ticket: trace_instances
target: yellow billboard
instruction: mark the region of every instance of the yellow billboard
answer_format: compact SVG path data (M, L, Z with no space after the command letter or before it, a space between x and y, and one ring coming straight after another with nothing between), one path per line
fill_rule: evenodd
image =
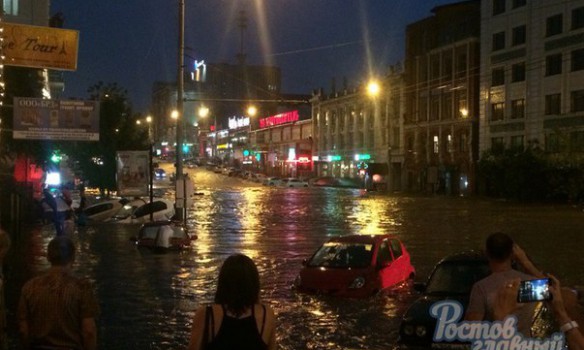
M76 70L77 66L78 42L79 32L75 30L70 30L48 27L34 26L3 22L3 52L5 56L4 64L6 65L63 70Z

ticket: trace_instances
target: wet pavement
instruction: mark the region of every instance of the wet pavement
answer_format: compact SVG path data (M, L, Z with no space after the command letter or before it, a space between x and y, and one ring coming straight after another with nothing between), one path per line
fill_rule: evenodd
M502 201L459 198L367 194L359 190L315 188L272 188L206 171L189 169L197 187L198 194L188 214L188 226L199 237L187 251L161 255L137 249L128 239L138 231L137 225L102 224L81 228L74 238L80 248L74 271L90 279L95 283L102 310L98 323L100 349L180 349L186 346L194 310L199 304L212 302L219 267L224 259L232 253L241 252L255 259L261 274L263 300L273 306L278 316L278 343L280 349L388 349L395 345L400 317L413 297L411 290L404 290L364 300L349 300L299 294L291 287L303 261L327 238L341 234L393 232L406 243L418 273L416 280L424 280L435 263L445 255L463 250L480 249L487 234L500 230L511 234L541 268L556 275L566 284L584 284L584 259L581 253L584 211L569 206L519 205ZM48 267L42 252L53 235L51 227L34 229L29 236L18 241L9 261L8 292L10 335L15 339L14 307L20 286L26 279Z

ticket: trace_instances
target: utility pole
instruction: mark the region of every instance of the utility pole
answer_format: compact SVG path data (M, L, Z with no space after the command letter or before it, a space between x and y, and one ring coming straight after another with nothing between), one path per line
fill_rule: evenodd
M177 106L178 116L176 122L176 178L176 184L180 184L184 180L183 171L183 160L182 151L184 132L184 118L183 96L184 84L184 6L185 8L184 0L179 0L179 25L178 60L177 93ZM183 190L183 198L178 197L180 191L175 191L175 206L177 210L177 218L186 223L186 194Z

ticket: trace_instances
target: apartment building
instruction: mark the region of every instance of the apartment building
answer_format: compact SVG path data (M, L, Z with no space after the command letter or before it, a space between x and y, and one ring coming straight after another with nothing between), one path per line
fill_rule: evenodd
M404 158L405 190L447 194L471 194L475 186L475 169L477 160L479 103L480 15L480 1L474 0L436 7L432 11L433 15L407 26L406 33L405 81L404 90L405 101L404 130L405 160Z
M530 148L543 150L552 154L571 154L584 152L584 0L482 0L481 13L481 86L480 123L480 153L490 150L496 151L512 148L523 149Z

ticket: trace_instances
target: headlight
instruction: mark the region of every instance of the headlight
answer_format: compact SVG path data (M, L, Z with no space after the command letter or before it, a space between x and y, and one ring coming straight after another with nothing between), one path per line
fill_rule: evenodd
M361 276L356 278L355 279L349 286L350 289L358 289L363 287L365 283L365 278Z
M425 326L416 326L415 328L415 332L416 336L421 337L425 337L427 332Z

